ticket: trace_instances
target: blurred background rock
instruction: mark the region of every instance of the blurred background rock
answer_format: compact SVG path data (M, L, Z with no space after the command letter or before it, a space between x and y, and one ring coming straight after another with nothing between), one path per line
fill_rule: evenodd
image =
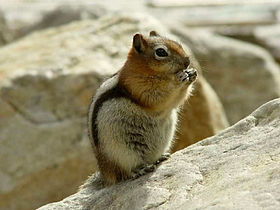
M280 14L280 1L272 0L249 0L245 1L223 0L160 0L148 1L138 0L66 1L28 0L8 1L0 0L0 76L0 209L33 209L47 203L59 200L76 191L78 187L96 168L95 161L87 138L86 123L86 115L90 99L104 78L118 70L124 61L130 45L132 34L138 31L145 32L157 30L164 35L172 36L190 48L201 67L204 76L198 81L197 90L190 102L184 106L178 139L173 151L181 149L206 137L214 134L245 117L262 104L280 95L280 28L279 24Z

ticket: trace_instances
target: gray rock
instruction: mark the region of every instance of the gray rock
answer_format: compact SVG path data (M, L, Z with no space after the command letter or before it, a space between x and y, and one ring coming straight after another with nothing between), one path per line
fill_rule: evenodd
M268 209L275 210L280 209L280 99L276 99L260 107L249 116L217 135L204 140L172 155L170 159L166 161L154 172L134 180L124 182L114 186L104 188L98 174L93 175L81 189L75 194L59 202L49 204L39 208L40 210L51 209L57 210L62 209L183 209L244 209L249 210Z
M100 17L101 16L106 15L107 11L102 6L89 4L90 5L84 4L73 4L65 5L61 4L63 5L58 5L51 10L44 13L41 13L41 17L34 23L32 24L28 24L24 27L21 28L18 33L18 37L21 37L34 31L40 30L51 27L55 27L69 23L75 21L89 19L96 19Z
M276 14L280 7L279 1L260 2L252 1L248 2L234 1L223 1L219 0L201 1L194 0L172 1L168 1L152 0L148 2L150 6L147 11L154 15L165 23L171 26L175 23L179 23L191 27L205 27L214 28L218 27L222 30L224 28L228 28L228 26L237 26L235 31L239 31L239 28L247 27L251 27L263 25L274 24L279 21ZM168 16L163 16L162 13L168 13Z
M172 31L182 39L192 50L201 65L204 75L217 93L221 100L225 108L226 113L230 123L234 123L243 118L259 106L270 100L280 96L280 70L278 65L267 51L257 46L236 40L209 33L203 30L193 30L179 26L173 26Z
M8 26L7 25L6 19L2 11L0 9L0 46L5 44L9 42L12 38L11 32Z
M197 1L193 0L183 1L153 1L121 0L116 1L106 0L99 1L79 0L79 2L59 0L53 2L40 0L34 1L18 1L12 4L2 4L0 7L9 17L8 19L13 32L17 38L27 34L35 30L67 23L71 21L89 18L95 18L103 15L109 11L119 11L142 12L150 14L163 23L171 26L175 23L181 23L191 27L208 28L217 31L222 34L233 35L244 38L248 36L248 32L257 26L274 24L280 21L277 17L277 10L280 10L280 4L276 1L263 2L259 1L242 2L230 1ZM168 13L168 15L161 15Z
M46 203L56 201L74 192L84 179L95 170L95 162L87 136L86 125L86 116L91 98L97 88L105 77L114 73L121 67L128 53L133 34L139 31L146 33L154 28L163 34L167 34L166 29L157 21L151 17L135 14L131 15L114 14L95 20L86 20L55 28L33 33L12 44L7 45L0 49L0 172L0 209L33 209ZM221 104L210 86L203 80L203 87L199 92L201 96L200 104L217 108L213 116L206 110L209 115L209 120L200 117L196 126L207 122L210 132L206 136L213 135L219 130L224 128L225 118ZM193 108L187 108L188 112L192 112ZM212 124L213 120L218 124ZM201 108L197 105L196 110ZM186 132L189 128L184 128ZM200 135L203 130L199 130Z
M277 61L279 64L280 62L280 24L276 24L278 25L269 26L257 27L256 28L253 33L253 37L255 38L255 42L260 45L266 48L272 55Z
M35 31L41 30L47 28L54 27L69 23L74 21L90 19L96 19L102 16L107 14L107 11L102 5L90 2L83 1L75 2L68 2L58 1L54 2L38 1L32 2L19 2L12 4L0 5L0 9L4 10L3 14L6 18L6 28L9 30L10 34L8 42L14 41L15 40ZM1 17L0 19L0 27L1 25ZM0 11L0 16L2 15ZM1 32L1 26L0 29Z
M270 53L279 64L280 62L280 38L279 40L280 34L280 23L272 25L266 26L256 25L258 26L228 26L212 28L210 30L209 26L207 29L219 34L241 40L251 42L251 43L259 45L269 51Z

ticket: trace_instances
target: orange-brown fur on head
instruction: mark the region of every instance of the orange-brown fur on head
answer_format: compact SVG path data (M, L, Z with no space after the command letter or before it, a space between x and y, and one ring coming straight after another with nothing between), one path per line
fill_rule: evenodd
M184 50L180 44L176 42L163 37L159 35L154 31L151 31L149 37L140 34L136 34L133 39L133 43L127 58L127 60L120 72L120 83L129 91L131 95L139 104L148 109L160 111L163 110L168 110L175 107L184 100L184 96L186 95L188 85L181 86L180 82L176 80L176 73L185 69L190 65L189 55ZM156 55L156 49L162 48L167 52L168 56L164 57L160 57Z

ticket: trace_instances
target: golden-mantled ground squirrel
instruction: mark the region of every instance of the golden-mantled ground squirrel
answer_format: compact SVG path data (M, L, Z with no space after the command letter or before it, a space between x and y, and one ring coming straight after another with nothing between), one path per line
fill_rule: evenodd
M155 166L168 157L168 152L171 146L176 126L178 108L190 94L192 84L197 76L197 71L191 67L189 55L185 52L181 45L176 42L161 36L156 31L151 31L149 36L145 36L139 33L134 35L132 47L128 55L127 60L119 72L112 77L105 81L97 91L90 106L88 123L91 142L97 159L100 172L106 184L113 184L117 182L138 176L154 170Z

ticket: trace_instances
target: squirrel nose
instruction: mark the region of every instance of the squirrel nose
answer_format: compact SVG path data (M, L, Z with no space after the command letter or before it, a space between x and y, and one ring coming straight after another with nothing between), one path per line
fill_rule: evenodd
M185 68L189 68L187 67L191 64L190 63L189 57L186 57L184 63Z

